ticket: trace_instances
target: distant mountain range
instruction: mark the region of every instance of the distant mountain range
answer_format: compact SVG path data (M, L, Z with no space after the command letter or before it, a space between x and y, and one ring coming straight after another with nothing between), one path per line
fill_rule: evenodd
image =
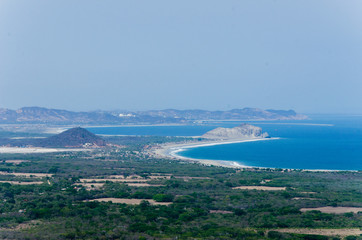
M64 110L54 109L50 109L38 107L26 107L16 110L0 109L0 123L46 123L65 124L72 123L111 122L116 122L120 118L114 115L104 112L75 112Z
M227 111L188 110L177 110L173 109L142 111L108 111L77 112L55 109L50 109L38 107L26 107L14 110L0 108L0 123L22 123L65 124L154 124L177 123L189 123L206 120L216 120L220 121L227 120L300 120L308 118L304 115L298 114L293 110L271 110L273 109L264 110L256 108L251 108L235 109Z
M307 119L307 116L298 114L293 110L271 110L273 109L264 110L256 108L244 108L242 109L234 109L226 111L218 111L196 110L181 110L169 109L156 111L154 110L150 111L138 112L138 114L150 116L155 117L172 118L190 120L196 121L199 120L298 120Z

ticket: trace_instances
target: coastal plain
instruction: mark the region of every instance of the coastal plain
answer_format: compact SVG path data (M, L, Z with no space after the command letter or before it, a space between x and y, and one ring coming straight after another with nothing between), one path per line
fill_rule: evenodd
M358 238L360 233L362 198L361 186L362 176L360 171L315 171L246 167L230 161L201 160L178 157L177 152L183 149L224 144L270 141L277 139L258 136L244 136L237 138L199 139L202 137L118 136L103 137L105 142L77 127L69 133L50 138L53 142L81 144L77 148L62 147L65 151L29 153L4 153L0 154L0 209L0 238L6 239L196 239L327 239ZM81 135L94 142L82 142ZM96 143L104 144L99 147ZM67 139L74 136L72 140Z

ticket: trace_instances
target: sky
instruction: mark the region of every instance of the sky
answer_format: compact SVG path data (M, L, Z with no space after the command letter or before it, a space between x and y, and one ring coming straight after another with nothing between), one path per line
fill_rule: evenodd
M184 0L180 1L158 0L76 0L0 0L0 108L16 109L26 106L37 106L77 111L104 110L143 110L172 108L186 109L226 110L235 108L254 107L265 109L293 109L301 113L331 113L362 114L362 0L305 0L301 1L279 0Z

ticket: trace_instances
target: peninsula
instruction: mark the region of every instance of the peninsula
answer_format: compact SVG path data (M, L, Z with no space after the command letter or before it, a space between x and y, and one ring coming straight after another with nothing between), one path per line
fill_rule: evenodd
M240 168L246 168L249 166L240 165L239 163L231 161L201 159L186 158L177 154L186 149L192 148L209 146L227 144L246 142L256 141L278 139L276 138L270 138L267 132L263 132L261 128L253 125L247 124L242 124L238 126L233 128L225 128L219 127L207 132L201 136L202 141L173 144L165 144L152 149L151 153L156 157L161 158L166 158L188 160L201 163L207 165L221 166L225 167Z
M248 124L242 124L242 125L232 128L224 128L220 127L212 130L202 135L202 138L211 139L229 140L233 139L250 138L265 138L269 137L268 133L263 133L261 128L259 127Z

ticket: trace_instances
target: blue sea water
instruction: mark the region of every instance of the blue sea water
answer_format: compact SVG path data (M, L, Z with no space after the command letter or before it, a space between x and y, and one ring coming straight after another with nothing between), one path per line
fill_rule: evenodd
M96 134L111 135L140 135L163 136L200 136L206 132L212 130L220 125L211 124L209 125L175 125L143 126L130 126L112 127L114 126L106 127L92 127L86 128L90 131Z
M280 138L274 140L226 144L185 149L177 154L186 157L200 159L222 160L235 161L243 165L258 167L308 169L353 170L362 170L362 116L319 116L311 116L311 120L299 121L255 122L248 122L254 125L262 127L263 131L268 132L270 136ZM210 130L220 126L227 127L232 127L240 124L240 122L228 122L226 123L214 123L206 125L184 126L156 126L134 127L89 128L89 130L97 134L125 135L198 136Z

